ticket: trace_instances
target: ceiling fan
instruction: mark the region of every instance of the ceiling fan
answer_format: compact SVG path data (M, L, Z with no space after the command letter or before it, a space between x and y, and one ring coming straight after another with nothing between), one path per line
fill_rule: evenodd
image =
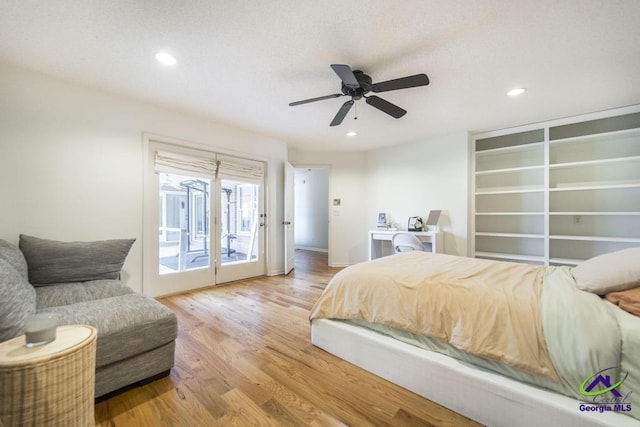
M330 66L342 81L341 90L343 92L289 103L289 106L295 106L312 102L344 96L348 96L352 98L344 103L330 124L330 126L337 126L341 123L356 101L362 98L366 98L366 103L384 112L397 119L406 114L405 110L375 95L366 96L370 92L376 93L421 86L425 86L429 84L429 80L426 74L418 74L377 83L372 83L371 77L359 70L352 70L348 65L336 64Z

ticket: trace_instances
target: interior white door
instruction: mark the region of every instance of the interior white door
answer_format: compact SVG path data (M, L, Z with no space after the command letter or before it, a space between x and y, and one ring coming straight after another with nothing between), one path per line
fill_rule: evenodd
M294 202L295 169L288 161L285 165L285 180L284 215L284 219L283 223L284 227L284 242L285 264L285 274L288 274L294 268L295 258L295 244L294 221Z

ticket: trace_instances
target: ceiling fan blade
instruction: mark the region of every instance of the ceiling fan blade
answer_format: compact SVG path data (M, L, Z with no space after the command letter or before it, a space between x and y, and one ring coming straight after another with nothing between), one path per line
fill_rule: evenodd
M353 72L349 66L347 65L336 64L332 64L331 67L334 71L340 78L344 84L346 86L353 89L356 89L360 87L360 85Z
M345 102L340 109L330 124L330 126L335 126L340 125L347 114L353 105L354 104L354 100L352 98L352 100Z
M397 119L401 117L407 113L407 111L379 97L375 96L366 96L366 102L370 105L388 114Z
M371 88L372 91L377 93L413 87L424 86L429 85L429 80L426 74L419 74L373 84Z
M340 97L340 96L344 96L344 94L334 94L330 95L319 97L303 100L290 103L289 102L289 106L295 106L312 102L328 99Z

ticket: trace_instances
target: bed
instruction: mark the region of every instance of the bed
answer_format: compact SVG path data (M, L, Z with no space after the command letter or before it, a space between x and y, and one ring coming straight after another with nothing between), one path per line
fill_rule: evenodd
M592 258L575 268L531 265L419 252L406 252L347 267L332 279L310 312L312 343L337 356L481 423L490 426L547 425L640 426L640 257L640 247Z

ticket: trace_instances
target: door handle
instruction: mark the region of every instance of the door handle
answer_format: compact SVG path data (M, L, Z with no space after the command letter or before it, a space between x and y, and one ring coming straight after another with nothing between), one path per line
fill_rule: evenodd
M291 221L283 221L283 225L291 225Z

